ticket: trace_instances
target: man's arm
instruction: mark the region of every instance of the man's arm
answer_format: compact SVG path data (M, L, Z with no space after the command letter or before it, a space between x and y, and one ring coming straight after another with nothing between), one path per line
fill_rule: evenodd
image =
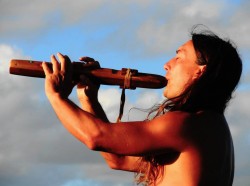
M77 89L77 93L81 106L84 111L88 112L101 119L105 122L109 122L109 121L102 107L97 98L98 87L90 81L89 82L88 78L81 76L86 79L84 81L85 83L87 78L88 85L80 84L78 84ZM118 155L106 152L100 152L100 153L105 160L107 164L108 164L110 168L115 169L127 171L131 171L136 172L140 162L140 157L132 156L128 156ZM92 96L87 96L87 95L91 95Z

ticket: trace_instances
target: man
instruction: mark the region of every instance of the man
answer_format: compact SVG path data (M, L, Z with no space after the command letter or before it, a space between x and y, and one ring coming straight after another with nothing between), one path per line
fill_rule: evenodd
M45 92L58 117L67 130L91 150L100 151L110 168L128 171L137 172L137 182L147 185L168 186L225 186L232 185L234 172L234 157L232 140L229 128L223 113L240 78L242 67L241 60L235 48L229 41L225 41L210 32L198 33L192 32L192 39L178 48L175 57L165 64L168 83L164 91L164 95L167 99L156 116L150 120L131 122L125 122L110 124L97 98L99 85L96 85L84 76L81 77L82 81L78 84L77 93L82 106L81 109L68 98L75 84L72 81L71 63L67 56L58 53L60 64L54 56L50 57L54 68L50 70L44 62L43 67L46 75ZM81 61L92 62L91 58L83 57Z

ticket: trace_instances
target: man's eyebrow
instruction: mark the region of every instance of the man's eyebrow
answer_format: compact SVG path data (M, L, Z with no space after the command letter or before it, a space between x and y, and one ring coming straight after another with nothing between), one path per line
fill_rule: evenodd
M181 49L177 49L176 52L177 55L179 52L185 52L187 50L183 49L179 48Z

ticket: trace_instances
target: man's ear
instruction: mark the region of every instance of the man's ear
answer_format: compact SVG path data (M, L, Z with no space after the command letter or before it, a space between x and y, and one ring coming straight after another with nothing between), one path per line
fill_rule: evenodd
M195 79L199 78L203 73L204 75L204 73L206 70L206 65L200 65L199 64L198 69L195 73L194 78Z

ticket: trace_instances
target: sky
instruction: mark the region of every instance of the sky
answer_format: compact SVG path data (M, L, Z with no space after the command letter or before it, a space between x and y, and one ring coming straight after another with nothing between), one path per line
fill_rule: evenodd
M89 150L66 131L56 117L44 93L44 79L33 78L10 75L8 70L10 59L27 59L49 61L51 55L60 52L69 56L72 61L77 61L82 56L90 56L99 61L102 67L115 69L128 68L136 69L140 72L166 75L162 65L175 55L176 49L190 38L190 32L194 24L203 24L223 38L230 38L237 46L242 59L244 68L241 81L225 113L234 140L236 160L236 166L234 186L246 186L250 184L250 124L250 108L250 85L249 65L250 59L250 26L249 17L250 1L244 0L178 0L172 1L166 0L64 0L0 0L0 126L0 186L85 186L89 185L98 186L128 186L133 185L133 173L110 170L98 153ZM163 100L162 90L139 89L126 91L126 102L123 120L142 120L147 114L135 108L147 109ZM118 114L121 89L115 86L101 86L99 95L99 99L110 120L114 122ZM75 89L70 98L78 104Z

